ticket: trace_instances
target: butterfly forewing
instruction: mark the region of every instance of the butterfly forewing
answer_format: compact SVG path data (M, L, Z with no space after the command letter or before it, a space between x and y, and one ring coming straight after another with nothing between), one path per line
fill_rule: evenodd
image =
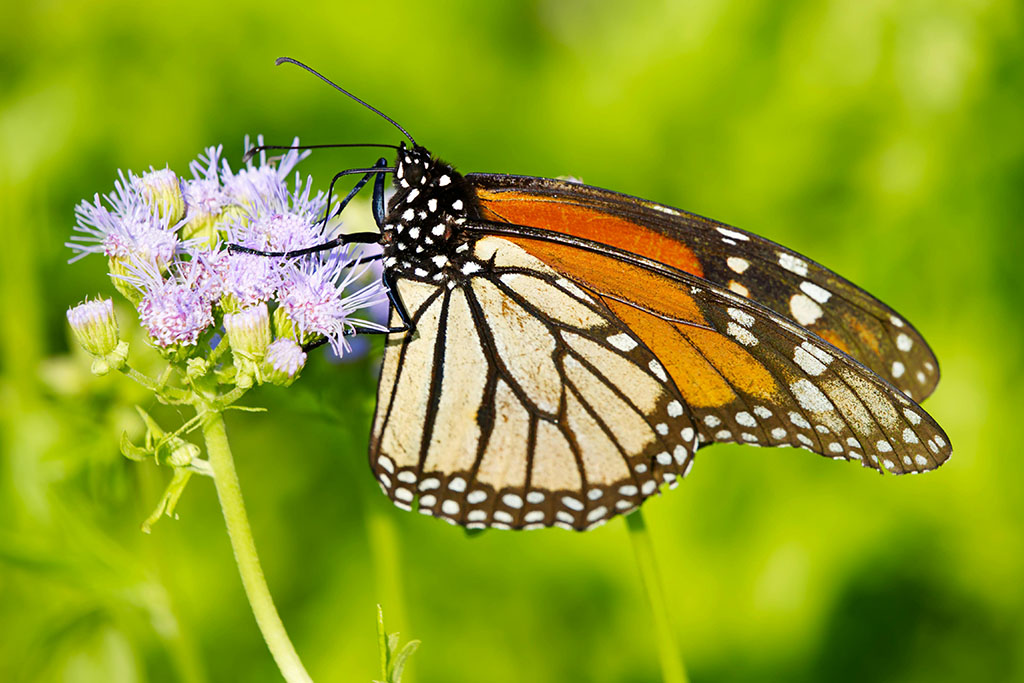
M415 332L392 340L385 351L370 453L371 465L386 494L398 505L471 527L532 528L555 525L584 530L634 508L666 482L673 486L691 465L698 432L672 380L644 343L626 328L599 297L563 277L506 240L490 236L472 244L473 264L452 287L402 277L397 286L415 324Z
M798 446L833 458L856 460L875 468L901 474L932 469L948 459L951 450L944 432L919 406L867 368L812 333L764 307L708 281L651 263L644 267L627 255L581 249L580 243L560 244L548 240L508 237L532 255L603 300L624 327L654 353L678 389L705 442L738 442L768 446ZM539 234L521 227L520 235Z
M472 174L466 177L476 188L487 219L540 228L593 241L648 257L710 281L761 304L807 328L879 374L909 396L922 400L932 393L939 378L937 360L919 333L902 317L862 289L807 258L759 236L690 213L626 195L565 181L515 176Z

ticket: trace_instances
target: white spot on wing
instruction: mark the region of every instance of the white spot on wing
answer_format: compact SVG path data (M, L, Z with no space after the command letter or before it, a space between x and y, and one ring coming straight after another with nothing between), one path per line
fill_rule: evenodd
M511 508L518 509L522 507L523 501L519 495L512 493L508 493L502 496L502 502L507 506Z
M801 407L812 412L827 412L834 411L834 406L820 389L808 380L804 379L794 381L790 384L790 388Z
M652 373L656 376L662 381L667 381L667 376L664 370L660 364L655 360L651 360L648 365L648 366Z
M741 296L748 297L750 293L748 288L742 284L734 280L730 280L728 286L729 290Z
M794 320L804 326L811 325L821 317L822 313L822 309L817 303L807 296L803 294L795 294L790 299L790 310L793 315Z
M808 271L808 267L806 262L787 252L778 252L779 262L781 267L802 277L806 276Z
M805 281L800 284L800 289L811 298L819 303L825 304L828 301L832 294L828 291L814 283L809 281Z
M744 241L749 241L749 237L742 233L736 231L721 227L716 227L717 231L724 236L737 240Z
M747 260L739 257L728 257L726 262L729 268L738 274L742 274L750 265Z
M794 350L794 362L807 374L813 376L819 376L826 370L826 366L814 356L807 352L803 346L797 346Z
M730 322L727 326L727 330L728 334L744 345L750 347L757 345L759 340L747 329L734 322Z
M608 337L607 340L611 345L620 350L626 352L630 351L637 347L637 344L635 340L627 334L623 333L621 333Z
M736 414L735 418L737 423L743 426L750 427L754 427L757 423L753 416L749 413L745 411L741 411Z
M752 326L755 320L753 316L739 309L730 307L726 310L729 316L738 323L748 328Z

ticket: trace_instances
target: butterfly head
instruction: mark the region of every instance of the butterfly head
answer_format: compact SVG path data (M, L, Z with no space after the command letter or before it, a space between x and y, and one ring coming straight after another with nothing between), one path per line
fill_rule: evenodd
M430 171L433 161L430 152L426 149L418 145L407 147L404 142L400 146L398 151L395 168L395 183L401 189L421 188L429 182Z

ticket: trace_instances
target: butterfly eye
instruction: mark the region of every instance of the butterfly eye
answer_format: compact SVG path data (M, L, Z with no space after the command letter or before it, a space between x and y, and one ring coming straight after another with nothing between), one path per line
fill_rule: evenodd
M425 171L423 167L414 160L407 162L404 161L399 165L402 172L400 175L396 174L396 178L403 180L411 186L415 187L420 185ZM410 159L407 155L406 159Z

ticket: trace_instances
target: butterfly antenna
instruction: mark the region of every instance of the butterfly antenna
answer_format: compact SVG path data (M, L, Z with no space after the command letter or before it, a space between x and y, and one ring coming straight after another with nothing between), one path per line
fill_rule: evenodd
M257 154L264 151L273 150L305 150L335 148L356 148L369 147L399 149L396 145L373 143L345 143L341 144L292 145L291 146L277 145L260 145L251 147L247 150L242 159L242 163L247 163Z
M395 127L416 147L416 141L404 128L391 118L355 95L339 86L312 68L305 64L289 57L280 57L275 60L275 65L280 65L283 63L291 63L311 73L353 100L381 117L390 123Z

